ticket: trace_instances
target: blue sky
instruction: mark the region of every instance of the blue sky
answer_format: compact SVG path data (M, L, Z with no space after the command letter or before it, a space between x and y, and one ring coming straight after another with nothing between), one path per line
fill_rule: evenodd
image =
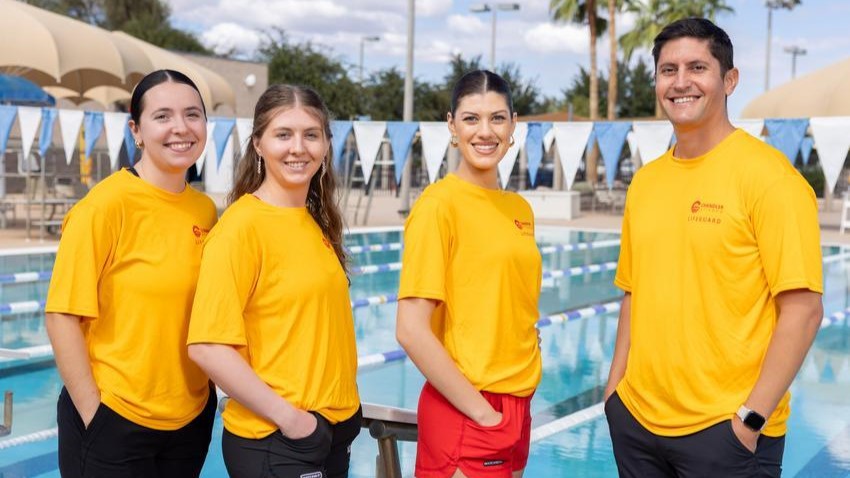
M244 56L252 55L259 41L259 32L275 27L283 28L292 39L325 46L329 52L346 63L356 78L360 40L365 35L378 35L382 40L366 44L364 66L367 72L395 66L404 71L406 40L407 0L170 0L174 24L197 33L207 46L224 51L232 50ZM589 65L587 28L582 26L553 24L549 19L548 0L524 0L518 12L498 12L496 62L516 62L525 77L533 78L545 94L556 95L571 82L579 67ZM805 0L794 11L774 10L771 70L771 87L791 80L791 56L783 51L785 46L794 45L807 49L807 54L797 58L797 77L850 56L850 0ZM491 15L470 13L470 7L482 1L416 0L416 43L414 73L417 78L436 82L446 73L449 55L458 51L466 57L481 55L485 65L489 63ZM716 22L728 32L736 48L735 61L741 72L741 84L729 100L730 113L734 118L747 103L764 91L767 12L763 0L729 0L736 13L719 16ZM598 60L600 68L607 69L607 35L599 40ZM632 27L633 19L627 15L618 18L618 34ZM638 53L651 61L647 51Z

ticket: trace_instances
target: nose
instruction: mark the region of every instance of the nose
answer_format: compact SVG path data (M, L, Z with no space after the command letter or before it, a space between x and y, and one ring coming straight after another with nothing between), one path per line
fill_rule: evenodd
M175 115L175 119L173 125L173 131L177 134L186 132L188 129L186 119L181 115Z
M478 135L485 138L490 138L494 134L492 126L489 119L483 119L479 124Z
M304 140L302 134L293 134L292 142L290 150L292 154L299 154L304 152Z
M679 90L686 90L690 85L691 81L686 68L680 68L676 73L674 80L673 87Z

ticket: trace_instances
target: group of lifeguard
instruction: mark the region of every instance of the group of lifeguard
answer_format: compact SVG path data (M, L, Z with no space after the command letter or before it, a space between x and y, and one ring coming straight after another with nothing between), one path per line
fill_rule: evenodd
M47 300L47 328L64 385L58 402L59 464L62 477L199 477L209 448L217 401L214 383L230 397L224 409L223 457L232 477L347 477L351 445L362 425L356 380L357 357L341 214L337 204L329 112L321 98L308 86L272 85L256 104L250 144L238 165L228 207L217 224L213 201L186 184L186 172L202 153L206 139L206 111L196 85L179 71L161 70L147 75L133 91L129 124L142 158L99 183L66 215ZM621 476L779 476L788 408L787 389L818 328L822 285L816 207L811 189L778 152L729 125L724 101L738 83L728 36L707 20L691 19L670 24L655 41L656 93L676 131L677 145L636 175L626 205L617 285L626 290L605 404ZM465 74L454 87L447 119L452 143L462 158L457 170L424 190L406 221L397 321L397 339L426 378L418 409L417 477L520 477L529 459L531 399L543 373L536 326L542 271L532 210L519 195L499 188L496 166L512 145L516 118L507 81L492 72L478 70Z

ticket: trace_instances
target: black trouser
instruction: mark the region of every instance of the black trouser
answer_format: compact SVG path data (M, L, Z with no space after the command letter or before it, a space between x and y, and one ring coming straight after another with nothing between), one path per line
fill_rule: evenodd
M614 393L604 405L612 440L614 453L620 476L629 478L678 477L686 478L697 477L747 478L754 477L780 477L785 440L784 436L775 438L762 435L758 438L756 453L749 451L734 434L730 420L726 420L693 434L679 437L667 437L655 435L645 428L635 419L624 405L618 394Z
M249 439L240 437L224 430L222 442L223 456L230 478L344 478L348 476L351 444L360 432L362 411L358 410L351 418L333 425L317 413L313 412L317 419L317 429L306 437L295 440L287 438L278 430L263 439Z
M87 429L66 390L62 389L57 405L59 470L62 478L171 478L198 477L205 461L209 446L217 403L215 391L211 386L208 402L201 414L188 424L178 430L168 431L150 429L127 420L103 404L99 406Z

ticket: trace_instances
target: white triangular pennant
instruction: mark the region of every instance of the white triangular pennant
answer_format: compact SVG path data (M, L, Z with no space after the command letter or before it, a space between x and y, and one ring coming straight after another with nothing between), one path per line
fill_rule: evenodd
M589 138L593 128L593 122L558 122L553 124L553 131L555 131L555 145L558 149L560 159L565 178L567 182L567 189L570 190L572 186Z
M240 146L240 157L244 156L251 141L251 136L253 129L253 118L236 118L236 127L238 142Z
M509 181L511 173L516 162L517 156L520 150L524 147L528 129L528 124L524 122L517 122L513 135L514 143L508 150L505 155L498 164L498 168L502 189L506 187Z
M828 189L832 191L837 183L850 146L850 117L815 117L810 119L810 125L815 146L825 177Z
M130 115L126 113L118 112L104 112L104 127L106 133L107 145L110 161L110 166L113 171L117 169L120 155L121 147L124 141L124 132L128 122Z
M208 157L210 157L214 165L217 158L213 140L212 140L215 127L215 121L207 121L207 129L206 142L203 150L200 156L196 162L196 167L198 174L201 174Z
M233 133L228 138L223 153L221 162L217 168L213 167L207 168L203 176L204 177L205 191L216 193L227 193L232 189L233 183L233 171L234 167L233 150L233 142L234 144ZM217 160L215 148L210 148L210 160L215 161Z
M554 128L550 128L546 133L543 138L544 150L548 154L554 142L555 138Z
M79 136L80 130L84 116L84 111L78 110L70 110L60 109L58 112L62 140L66 158L66 165L71 163L73 154L79 145Z
M673 133L673 127L671 123L667 121L634 121L632 126L638 153L639 153L642 165L646 165L664 154L669 148Z
M380 121L355 121L353 125L357 148L360 160L364 178L364 183L368 185L386 130L386 122Z
M734 126L743 130L755 137L764 140L764 137L762 136L762 132L764 128L764 121L761 119L736 119L731 121Z
M29 157L30 151L42 117L42 108L38 107L32 107L18 106L18 118L21 131L21 137L23 153L22 162L26 163Z
M445 122L420 122L420 129L422 149L422 153L426 164L429 180L432 184L436 180L448 146L451 139L451 135Z

